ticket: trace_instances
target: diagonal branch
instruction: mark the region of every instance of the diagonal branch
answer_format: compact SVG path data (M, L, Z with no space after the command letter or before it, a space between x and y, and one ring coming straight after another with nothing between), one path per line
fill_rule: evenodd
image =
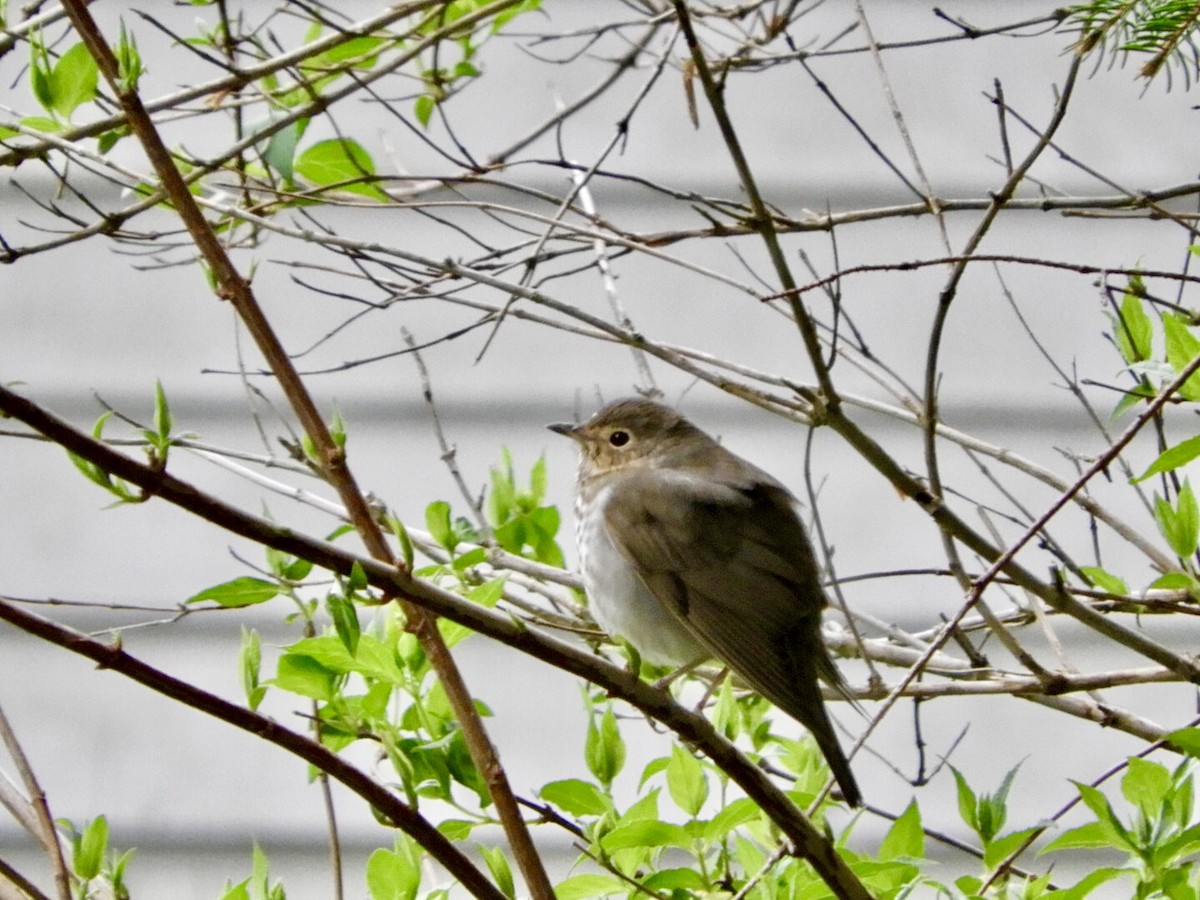
M473 896L501 900L505 897L476 866L431 823L387 788L315 740L286 728L267 717L210 693L151 666L121 649L119 643L109 644L4 601L0 601L0 618L31 634L95 661L102 669L111 669L157 692L208 714L284 749L328 774L365 800L393 825L415 840L469 890Z
M265 358L312 443L323 474L338 493L354 525L372 556L393 567L397 563L348 467L344 450L335 442L306 387L263 312L247 279L239 272L196 203L133 85L126 83L116 57L82 0L66 0L65 5L73 24L123 108L130 127L142 145L168 197L214 277L219 297L231 302ZM553 900L552 887L528 831L504 771L464 681L431 615L398 593L410 630L415 633L444 687L476 767L488 787L506 835L531 894L539 900Z

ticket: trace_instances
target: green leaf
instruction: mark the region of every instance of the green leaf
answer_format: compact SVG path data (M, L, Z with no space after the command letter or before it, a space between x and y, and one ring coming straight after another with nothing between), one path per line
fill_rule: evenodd
M428 94L422 94L416 100L414 104L414 113L417 119L422 126L427 128L432 116L434 110L437 104L434 98Z
M332 700L336 693L335 687L338 673L322 665L316 660L309 656L293 653L285 653L278 661L276 675L273 682L279 689L326 702Z
M570 877L555 886L554 893L557 900L588 900L627 892L630 888L628 884L615 876L595 874L583 874Z
M454 842L459 842L467 839L473 830L481 824L475 821L456 819L446 819L437 824L437 830L450 840Z
M650 892L650 896L681 896L674 891L684 892L682 896L704 896L709 886L699 872L689 868L673 868L660 870L646 877L641 883L644 890Z
M336 186L337 190L361 194L386 201L387 197L373 182L375 167L372 158L355 140L347 138L322 141L308 148L294 162L294 173L319 187Z
M479 846L479 851L483 857L494 880L502 893L511 900L515 897L515 887L511 869L502 849L498 847L487 847Z
M494 607L503 596L506 583L506 579L502 577L487 581L473 588L467 592L467 599L476 604L489 609Z
M1146 313L1138 290L1129 290L1125 295L1120 306L1119 315L1114 318L1114 335L1123 358L1129 364L1140 362L1151 358L1153 329L1151 319ZM1134 289L1139 285L1131 284Z
M976 796L963 775L951 765L951 770L955 778L957 791L957 801L960 817L972 830L978 833L980 829Z
M356 656L360 635L360 626L357 610L353 602L338 594L332 593L326 597L326 606L333 622L336 634L351 657Z
M1071 887L1054 892L1051 896L1056 900L1083 900L1083 898L1092 897L1096 888L1105 883L1121 876L1130 874L1129 870L1107 867L1094 870L1088 874L1077 883Z
M603 837L600 842L605 851L611 853L623 849L669 847L687 848L691 846L691 840L683 826L647 819L643 819L616 826Z
M1108 834L1109 845L1126 851L1135 852L1136 842L1124 824L1116 814L1107 798L1101 791L1087 784L1075 782L1077 788L1083 801L1097 818L1099 824Z
M1196 337L1188 327L1186 318L1180 314L1168 313L1162 316L1166 348L1167 360L1177 375L1184 371L1200 353L1200 338ZM1188 400L1200 400L1200 373L1194 373L1179 389L1178 394Z
M1197 533L1200 528L1200 517L1197 512L1195 499L1186 481L1178 496L1178 505L1174 506L1165 498L1155 495L1154 515L1160 531L1171 547L1181 558L1186 558L1196 551Z
M922 827L920 812L915 800L912 800L901 815L897 818L880 844L878 858L882 861L901 859L919 859L924 857L924 833Z
M369 583L363 567L359 560L355 560L352 565L351 572L347 580L347 587L350 592L363 592L367 590Z
M1166 741L1191 757L1200 759L1200 728L1191 727L1177 730L1167 735Z
M30 116L20 119L20 124L27 128L46 133L53 134L64 130L64 125L49 118L38 116Z
M99 816L87 825L80 836L74 860L74 869L76 874L85 881L95 878L99 875L108 843L108 824L105 816Z
M239 662L243 687L247 700L248 708L256 711L265 695L267 689L260 684L261 656L261 641L257 631L243 626Z
M243 576L227 582L204 589L186 600L188 604L211 600L226 608L236 608L259 604L268 601L281 593L281 588L277 583L250 576Z
M1011 854L1019 848L1026 839L1040 831L1039 827L1032 827L1027 829L1016 831L998 838L989 843L984 852L984 863L989 870L993 869Z
M139 53L135 36L127 30L121 20L117 42L113 50L118 62L118 74L117 79L121 90L132 93L137 90L139 80L145 68Z
M1136 757L1130 757L1127 762L1127 771L1121 782L1122 794L1129 803L1139 808L1145 818L1150 819L1156 816L1172 786L1171 773L1160 764Z
M388 515L387 521L398 541L401 551L402 560L407 571L411 572L414 564L415 553L411 539L407 529L399 519Z
M155 402L153 419L155 431L164 444L169 440L173 422L169 406L161 381L156 378L155 389Z
M35 99L48 113L54 109L54 100L52 82L52 71L47 50L39 32L30 36L30 63L29 67L30 87Z
M603 815L612 809L611 801L595 784L577 779L566 779L548 783L541 788L539 794L543 800L574 816Z
M597 726L595 713L589 719L585 748L585 760L590 772L604 787L609 787L623 768L626 757L626 747L620 733L616 717L610 703L601 716Z
M450 519L450 505L444 501L434 501L427 506L425 512L426 525L434 540L448 551L452 553L457 545L457 540L453 532Z
M294 167L296 148L309 122L307 117L296 120L272 134L262 152L263 162L271 169L278 173L286 182L291 183L294 177Z
M1067 831L1037 852L1041 855L1067 849L1112 849L1111 830L1106 828L1099 822L1092 822Z
M1080 571L1094 587L1112 594L1126 596L1130 593L1128 587L1124 580L1099 567L1083 566Z
M366 882L371 900L413 900L416 896L421 882L420 853L414 849L410 839L398 836L392 851L382 848L375 850L369 857L366 868Z
M95 97L98 83L98 68L94 60L83 43L77 43L62 54L54 66L50 78L50 87L52 96L51 107L65 118L69 118L78 106L90 101Z
M669 795L679 808L693 818L697 817L708 796L708 784L703 766L698 759L682 746L676 745L672 749L672 757L666 768L666 778Z
M723 840L738 827L762 820L763 813L755 802L746 797L742 797L732 801L717 813L707 824L705 831L705 836L709 841L718 842Z

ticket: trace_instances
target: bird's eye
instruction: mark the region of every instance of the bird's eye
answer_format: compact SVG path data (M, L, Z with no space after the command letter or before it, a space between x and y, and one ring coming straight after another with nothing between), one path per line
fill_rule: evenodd
M621 447L629 443L630 437L629 432L622 430L616 430L611 433L608 439L610 444L615 447Z

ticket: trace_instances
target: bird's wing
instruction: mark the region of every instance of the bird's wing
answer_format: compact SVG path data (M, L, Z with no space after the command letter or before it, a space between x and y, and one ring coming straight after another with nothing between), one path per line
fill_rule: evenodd
M819 639L819 616L825 600L813 551L785 488L770 480L712 479L674 468L631 472L615 483L605 508L605 524L615 546L630 561L649 590L684 622L699 640L763 694L785 708L803 674L829 676L831 667Z
M818 677L850 696L820 637L820 613L826 602L812 547L795 512L791 495L765 473L740 471L700 477L684 469L647 470L626 474L613 485L604 513L609 538L633 566L651 593L683 622L704 646L766 698L804 725L813 735L851 806L861 803L861 794L822 701Z

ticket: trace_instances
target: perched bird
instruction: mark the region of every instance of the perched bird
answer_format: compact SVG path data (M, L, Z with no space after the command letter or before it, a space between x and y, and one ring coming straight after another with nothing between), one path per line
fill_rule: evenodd
M682 667L715 657L813 734L848 804L859 806L862 797L824 707L817 678L850 696L820 637L820 621L826 599L813 550L796 510L795 497L776 479L731 452L672 409L643 399L625 399L607 405L583 424L548 426L580 444L580 460L576 493L577 536L584 582L594 619L611 634L625 637L649 663Z

